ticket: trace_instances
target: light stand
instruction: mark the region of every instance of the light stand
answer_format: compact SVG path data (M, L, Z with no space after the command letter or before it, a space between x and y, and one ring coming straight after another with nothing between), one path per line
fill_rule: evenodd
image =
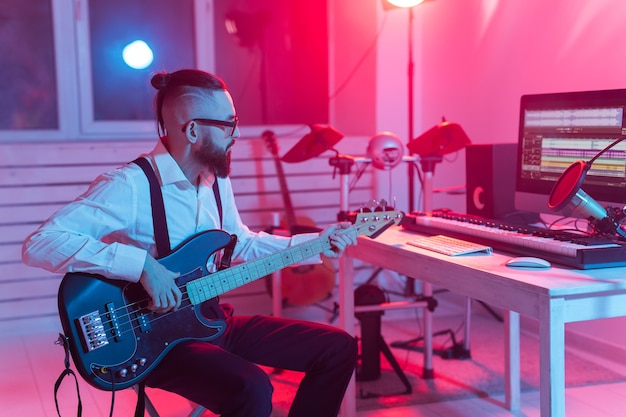
M413 12L413 8L409 6L408 37L408 136L410 139L414 137L414 86L414 72L413 49L413 23L414 17ZM408 164L408 184L409 212L413 212L415 206L414 202L415 198L415 182L414 180L415 168L412 164Z
M414 131L414 69L413 46L413 33L414 17L413 8L418 5L428 0L382 0L383 9L388 10L396 8L408 8L408 59L407 78L408 100L408 137L413 139ZM414 180L415 168L412 164L408 164L408 185L409 213L415 209L414 199L415 201Z

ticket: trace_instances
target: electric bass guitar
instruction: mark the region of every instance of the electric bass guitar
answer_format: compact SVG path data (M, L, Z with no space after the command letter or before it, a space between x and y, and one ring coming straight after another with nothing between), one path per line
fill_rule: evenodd
M158 314L147 309L150 298L141 285L120 280L111 280L98 275L76 272L66 274L61 282L58 295L59 315L73 361L79 374L94 387L112 391L129 387L143 380L149 373L176 344L186 340L212 340L220 336L226 329L225 321L208 319L200 313L200 304L293 264L301 262L332 247L328 237L321 237L299 244L278 253L209 274L206 266L210 257L228 245L231 235L221 230L211 230L196 234L181 244L168 255L158 260L167 269L181 273L176 282L183 295L182 305L177 311ZM375 237L392 224L400 222L403 213L395 211L359 213L354 225L338 232L355 236L364 235Z

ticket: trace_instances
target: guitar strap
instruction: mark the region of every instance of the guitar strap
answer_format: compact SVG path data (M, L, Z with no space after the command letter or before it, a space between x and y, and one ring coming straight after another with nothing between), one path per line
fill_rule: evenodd
M79 389L78 380L75 373L71 370L70 365L70 360L69 345L67 341L67 336L60 334L55 344L62 345L64 349L65 353L64 364L65 368L61 374L56 381L54 387L54 396L55 404L58 416L60 417L60 413L58 401L57 396L58 390L64 378L69 375L73 377L75 381L78 402L77 409L77 416L80 417L82 416L82 403Z
M167 225L166 221L164 203L159 182L151 165L147 159L142 156L132 161L136 164L143 170L150 184L151 205L155 240L157 248L157 257L163 257L171 250Z

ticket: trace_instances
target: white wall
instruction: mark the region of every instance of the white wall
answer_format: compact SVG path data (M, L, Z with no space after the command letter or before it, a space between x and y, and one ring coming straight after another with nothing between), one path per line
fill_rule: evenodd
M623 40L626 3L622 0L435 0L415 7L415 130L417 134L438 123L442 116L461 125L474 143L507 143L516 141L520 95L524 94L619 88L626 87L626 44ZM407 12L402 10L384 12L379 8L379 22L387 12L385 31L379 42L377 125L383 130L392 125L398 133L406 134L407 38ZM626 346L626 335L613 329L626 326L626 318L585 323L569 325L570 330L579 331L617 345ZM435 188L464 184L464 155L461 151L456 161L440 164L435 173ZM457 210L464 210L464 199L436 194L433 207L448 206Z

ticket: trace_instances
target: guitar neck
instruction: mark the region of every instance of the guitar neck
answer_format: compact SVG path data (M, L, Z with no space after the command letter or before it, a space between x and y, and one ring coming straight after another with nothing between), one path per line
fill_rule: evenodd
M196 305L264 277L289 266L303 261L321 253L331 248L329 235L320 237L301 243L274 254L266 256L257 260L238 265L189 281L186 285L187 293L192 305ZM365 235L373 238L395 223L399 223L402 218L402 212L377 212L357 214L354 225L345 229L336 230L335 233L351 236L355 238L360 235Z
M321 253L331 247L329 237L320 237L315 239L301 243L278 253L264 257L260 259L232 267L197 279L187 283L187 292L191 303L195 305L240 287L289 266L305 260ZM343 231L346 232L355 233L356 228L354 226Z
M285 213L287 222L289 229L296 225L296 218L295 213L288 188L287 187L286 179L282 165L280 160L277 155L273 155L274 159L275 166L277 173L281 190L282 197L285 208Z
M296 224L296 218L295 213L288 188L282 164L279 155L277 141L274 132L270 130L266 130L262 135L272 155L280 186L281 194L285 208L285 212L288 229L291 230Z

